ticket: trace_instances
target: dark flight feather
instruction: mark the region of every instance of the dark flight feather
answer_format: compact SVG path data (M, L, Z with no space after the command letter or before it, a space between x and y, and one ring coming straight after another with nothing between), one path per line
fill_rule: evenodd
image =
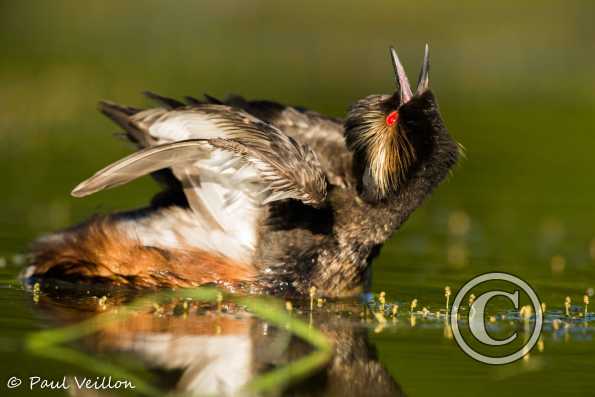
M160 105L165 107L169 109L175 109L187 106L186 104L175 99L163 96L150 91L145 91L143 94L148 98L154 100Z

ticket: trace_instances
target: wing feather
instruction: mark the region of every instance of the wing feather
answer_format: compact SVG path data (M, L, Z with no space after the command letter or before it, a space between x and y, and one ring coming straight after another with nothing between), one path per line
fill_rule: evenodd
M106 189L124 184L146 174L161 175L167 171L167 187L185 195L196 224L187 234L186 240L211 247L229 246L230 241L238 241L237 251L250 255L256 240L256 229L262 206L277 200L295 199L314 206L321 206L326 199L327 176L312 148L288 136L276 127L240 109L216 103L197 103L183 107L165 97L152 96L170 108L139 110L103 102L101 109L125 129L130 139L137 143L141 150L108 166L75 188L71 194L81 197ZM136 232L145 237L146 232Z
M354 184L352 172L351 155L345 144L343 123L341 119L326 116L316 112L302 108L289 106L271 101L261 100L247 100L240 96L231 96L223 101L205 94L205 101L191 97L185 97L187 104L153 93L146 93L146 95L160 103L165 108L151 109L145 111L103 102L99 108L127 131L127 137L142 147L188 139L208 139L217 137L206 121L205 114L214 110L208 106L217 105L221 109L227 107L232 112L240 110L275 127L301 144L307 145L319 155L319 161L330 183L344 187ZM197 114L189 113L190 109L198 109ZM107 104L111 107L106 110Z
M326 182L322 172L313 161L300 164L300 159L305 157L304 147L292 152L285 152L286 164L280 161L282 154L263 149L262 144L258 145L246 146L238 142L222 139L211 140L191 140L176 142L148 148L132 154L106 167L77 186L71 193L76 197L84 197L99 191L122 185L142 176L164 168L171 168L176 176L181 179L183 186L190 186L185 191L190 204L195 203L196 199L193 195L200 187L201 159L208 159L215 150L221 150L234 155L235 161L241 161L243 165L239 167L252 166L260 176L261 190L269 190L272 194L264 198L262 204L281 199L292 198L300 200L308 204L319 205L326 199ZM232 176L230 185L244 182ZM222 172L229 168L219 167L219 171ZM190 174L188 168L194 168L194 172Z
M184 166L196 161L204 155L208 142L202 141L185 141L174 144L158 146L139 151L128 156L109 165L75 187L71 193L75 197L84 197L96 192L125 184L137 178L161 169L168 168L173 165Z

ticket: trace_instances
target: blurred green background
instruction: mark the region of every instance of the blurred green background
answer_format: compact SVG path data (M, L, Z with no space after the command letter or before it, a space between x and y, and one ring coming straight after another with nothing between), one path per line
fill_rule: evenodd
M140 94L145 89L171 96L238 93L250 98L265 98L307 107L335 116L343 116L350 103L368 94L392 92L394 85L387 47L394 44L412 81L416 80L426 41L431 46L431 83L450 131L466 147L467 158L385 248L375 268L375 289L404 300L419 297L430 302L439 302L444 285L458 286L475 274L499 269L520 275L537 288L543 300L560 307L566 294L580 301L585 290L595 285L595 185L594 181L595 29L595 2L574 1L458 1L279 2L271 1L111 1L91 2L57 1L0 2L0 173L4 179L0 204L0 254L7 256L24 251L29 241L37 235L83 220L88 214L145 205L157 187L148 178L82 200L69 197L71 188L100 168L130 152L129 146L111 136L118 129L96 111L97 100L106 99L137 106L149 104ZM441 387L423 383L426 360L418 358L415 366L399 360L399 348L424 337L422 332L405 338L379 337L379 352L405 389L427 395ZM477 386L503 378L491 372L485 379L461 364L459 372L444 376L461 380L467 370L478 380ZM539 379L547 379L560 371L556 355ZM561 356L565 367L585 364L574 356Z

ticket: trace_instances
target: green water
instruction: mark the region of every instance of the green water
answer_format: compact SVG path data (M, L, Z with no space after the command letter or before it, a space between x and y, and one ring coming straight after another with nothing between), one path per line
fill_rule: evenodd
M81 200L68 197L71 188L103 166L129 152L128 146L110 135L118 130L94 110L99 98L135 105L148 104L138 93L147 89L173 96L234 93L302 105L340 117L351 102L370 93L390 92L394 83L386 48L393 43L414 81L426 41L432 50L432 85L451 133L465 146L467 156L448 179L385 247L374 268L374 292L385 291L388 303L399 302L398 316L381 327L373 315L362 321L360 304L350 303L351 316L335 317L345 309L329 303L314 312L311 323L351 354L352 361L337 361L285 392L290 395L345 395L338 385L352 383L351 394L402 393L410 396L595 395L593 321L578 317L583 310L583 295L595 285L595 194L593 153L595 96L594 5L584 1L508 2L458 2L456 7L440 2L370 2L365 5L339 1L295 3L231 1L224 4L181 1L174 6L158 2L40 2L0 3L0 42L3 53L0 65L0 174L4 178L0 208L0 395L66 395L65 391L6 389L10 376L61 379L65 376L101 375L80 361L65 362L62 357L41 356L25 349L25 339L33 332L76 322L91 315L99 300L91 295L82 303L63 288L54 293L25 291L16 279L28 243L37 235L78 222L91 214L144 205L157 188L147 179ZM119 334L126 343L100 333L68 344L98 361L114 363L163 390L179 389L185 372L200 365L187 356L182 359L168 352L143 353L132 349L132 337L150 330L163 335L243 336L242 342L222 339L231 352L220 356L229 379L242 379L242 372L233 366L248 342L253 372L260 374L292 362L312 350L287 332L256 318L230 314L236 322L218 319L211 309L194 312L187 323L167 312L148 322L125 323ZM541 341L527 359L505 366L488 366L468 358L449 335L443 319L416 314L413 327L408 308L413 298L433 313L445 307L444 286L450 286L454 292L473 276L490 271L505 271L529 281L549 310ZM187 339L201 361L208 346L219 346L218 339ZM563 312L565 296L571 297L574 320L555 323L550 317ZM307 302L303 313L294 316L310 322ZM510 319L496 318L496 325L505 325Z

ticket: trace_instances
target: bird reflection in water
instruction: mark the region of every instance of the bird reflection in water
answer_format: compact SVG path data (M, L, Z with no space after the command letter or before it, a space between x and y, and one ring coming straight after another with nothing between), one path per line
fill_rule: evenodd
M279 396L400 396L405 394L378 359L375 348L368 337L369 328L360 321L361 306L356 303L328 303L322 308L317 308L310 316L308 304L296 305L291 314L309 322L329 338L334 345L332 357L324 366L286 384L277 385L270 390L255 392L244 387L259 376L288 365L313 352L314 348L283 327L277 327L252 315L231 303L219 305L186 300L175 300L165 304L156 304L149 310L136 312L101 328L95 333L82 339L77 348L109 360L110 355L124 356L143 366L151 375L150 383L167 393L190 395L252 396L256 395ZM68 325L93 317L100 313L118 309L130 296L112 296L106 300L87 295L77 298L42 294L35 305L40 315L51 318L55 325ZM73 395L90 396L104 396L118 391L72 390Z

